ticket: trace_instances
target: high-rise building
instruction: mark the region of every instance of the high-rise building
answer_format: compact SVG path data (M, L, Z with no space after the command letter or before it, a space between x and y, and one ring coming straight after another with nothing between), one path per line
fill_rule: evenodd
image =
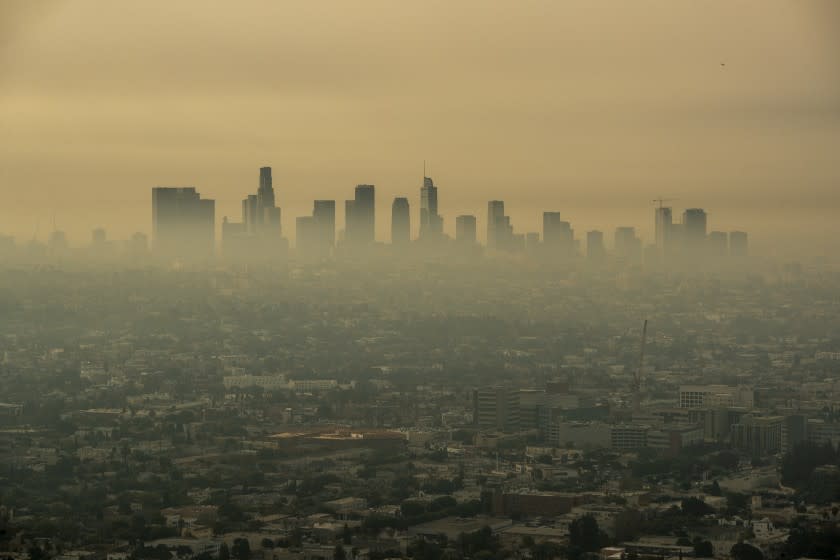
M248 195L242 202L242 221L248 234L253 235L257 234L258 222L258 199L257 195Z
M432 237L439 237L442 233L442 228L443 222L441 217L438 213L438 190L430 177L424 177L423 185L421 188L420 224L420 231L419 235L421 239L426 239Z
M543 246L553 254L557 254L565 256L571 256L574 252L574 233L569 222L561 220L561 216L559 212L543 212Z
M275 209L275 196L272 182L271 167L262 167L260 170L260 176L259 185L257 193L257 220L259 224L271 223L273 220L273 214L272 210Z
M509 250L513 248L514 242L513 229L511 225L509 216L505 216L504 202L499 200L488 201L487 247L490 249L501 250Z
M605 255L605 249L603 236L603 232L596 230L587 231L586 237L587 247L587 257L591 259L602 259Z
M559 245L562 235L561 222L561 216L560 212L543 212L543 243L549 246L554 246Z
M713 231L708 234L707 244L709 255L717 257L727 256L728 251L728 236L726 232L718 231Z
M319 253L323 256L328 255L332 250L335 245L336 226L335 213L335 200L314 200L312 217L313 217L317 231L317 244Z
M660 207L655 208L655 245L660 251L664 251L668 243L671 230L673 224L672 209L673 208L660 206Z
M634 227L619 227L615 229L614 240L614 245L616 256L624 261L632 263L637 263L641 261L642 251L642 246L641 239L637 237Z
M520 413L519 390L508 387L495 386L482 388L475 391L473 396L474 400L474 418L478 429L510 432L518 431L520 427Z
M698 208L691 208L685 210L683 214L683 245L686 250L694 252L700 251L705 247L707 230L707 216L705 210Z
M194 187L154 187L152 191L153 232L155 252L169 256L188 257L203 257L213 254L215 239L215 201L201 198Z
M729 233L729 255L737 257L744 257L748 255L748 233L741 231L734 231Z
M375 187L371 185L358 185L355 189L355 197L353 201L347 201L345 207L346 216L345 235L345 240L352 245L361 246L373 244L375 237Z
M266 239L279 239L282 235L281 210L275 206L275 193L273 188L271 167L261 167L260 172L258 189L256 194L248 195L242 202L242 222L248 235L254 236L258 235Z
M314 258L329 257L335 244L335 200L315 200L313 204L312 216L302 216L296 218L296 249L299 256Z
M403 197L398 197L393 200L391 218L391 243L394 245L405 245L409 244L411 239L410 224L410 207L408 199Z
M472 215L461 215L456 218L456 242L467 245L474 245L477 241L477 226L476 217Z

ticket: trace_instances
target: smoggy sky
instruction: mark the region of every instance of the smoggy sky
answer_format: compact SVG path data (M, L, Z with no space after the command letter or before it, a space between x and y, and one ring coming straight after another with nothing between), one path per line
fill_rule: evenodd
M150 229L150 188L159 185L190 185L217 201L217 216L239 216L239 200L257 188L258 167L271 164L286 234L293 236L293 217L310 212L312 198L350 199L355 183L377 185L378 237L385 239L393 196L409 196L416 222L424 158L440 190L441 211L448 231L459 213L477 213L482 230L487 199L504 198L517 231L538 229L542 210L560 210L581 235L585 229L635 225L646 238L653 224L650 200L660 195L674 199L675 214L692 205L708 209L711 229L750 229L755 244L789 234L813 239L839 233L835 217L840 201L840 2L761 0L569 0L501 2L489 1L148 1L138 2L1 0L0 5L0 232L45 238L54 220L77 243L87 239L91 228L102 225L115 238Z

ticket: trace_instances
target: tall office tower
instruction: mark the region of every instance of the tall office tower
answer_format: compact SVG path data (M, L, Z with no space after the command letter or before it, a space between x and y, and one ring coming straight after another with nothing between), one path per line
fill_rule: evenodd
M391 229L391 241L392 245L406 245L410 243L410 208L408 199L403 197L396 197L392 204Z
M374 185L358 185L355 189L355 197L352 207L352 236L348 239L358 245L367 245L372 244L375 240L375 189Z
M248 235L254 236L258 235L266 239L274 239L282 237L281 209L275 206L275 193L273 187L271 170L270 166L260 168L259 186L256 194L248 195L242 202L242 222Z
M543 242L546 246L555 247L560 245L563 237L562 223L560 212L543 212Z
M591 259L602 259L605 255L605 251L603 233L597 230L587 231L586 237L587 247L587 257Z
M257 234L258 224L258 199L257 195L248 195L242 202L242 221L248 234L253 235Z
M668 242L671 228L673 224L672 211L671 207L661 207L655 208L655 245L661 252L665 249Z
M271 223L273 219L273 212L270 211L275 209L275 196L272 181L271 167L261 167L260 172L259 186L257 193L257 221L261 224L267 222Z
M500 249L504 244L504 235L505 227L504 202L499 200L488 201L487 236L487 247L490 249Z
M707 216L705 210L698 208L691 208L685 210L683 214L683 244L686 249L693 252L701 251L705 247L707 228Z
M474 245L477 241L477 234L476 217L472 215L461 215L456 218L456 243L467 245Z
M437 188L433 183L432 179L428 177L424 177L423 185L421 189L420 228L419 237L423 239L440 236L442 233L442 226L443 222L442 218L438 213L438 199Z
M167 256L189 257L208 256L213 253L215 240L215 201L201 198L199 193L192 187L154 187L152 193L154 246L156 251Z
M336 230L335 219L335 200L315 200L313 208L313 217L317 231L317 243L319 251L322 256L329 254L335 244L335 234Z
M519 390L508 387L495 386L475 390L473 395L474 403L474 419L478 429L510 432L517 431L520 427L520 413Z
M746 257L748 254L748 233L741 231L734 231L729 233L729 253L731 256L742 257Z
M718 231L713 231L708 234L707 244L709 255L717 257L726 256L728 252L728 236L726 232Z
M574 234L570 223L560 220L560 212L543 212L543 246L552 253L560 254L566 256L570 256L574 254Z
M296 250L299 255L304 256L313 256L317 252L318 238L318 230L314 216L301 216L296 218Z
M642 246L641 239L637 237L634 227L619 227L615 229L614 240L614 244L616 256L626 261L635 263L641 261L642 251Z

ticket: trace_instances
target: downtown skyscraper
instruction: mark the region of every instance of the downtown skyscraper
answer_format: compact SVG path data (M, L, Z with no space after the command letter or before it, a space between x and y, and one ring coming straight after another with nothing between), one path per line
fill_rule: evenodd
M420 230L419 235L421 240L439 238L443 232L443 222L442 218L438 213L438 189L434 184L432 179L428 177L424 177L423 184L421 188L420 205Z
M543 246L552 253L567 257L573 256L574 250L574 233L569 222L562 220L559 212L543 212Z
M345 240L349 245L359 247L373 244L375 240L375 185L356 185L354 199L345 202Z
M472 215L459 215L456 219L456 242L460 244L469 245L475 245L477 242L477 236L476 217Z
M673 226L672 207L660 206L655 209L655 246L661 251L665 250L668 242L670 241L671 231Z
M403 197L396 197L392 203L391 220L391 243L394 245L404 246L409 244L411 240L410 219L410 209L408 199Z
M488 249L499 250L505 249L509 244L509 238L512 237L512 229L509 218L505 213L504 201L498 200L493 200L488 202L487 222L487 245Z
M280 209L275 206L275 193L273 187L271 167L261 167L260 172L259 185L256 195L251 195L243 201L243 206L248 205L247 212L243 212L243 220L249 233L260 235L266 237L281 236L281 220Z
M287 250L287 242L282 236L281 209L276 206L271 167L261 167L259 171L259 181L256 193L247 195L241 205L241 221L235 222L225 217L222 224L222 251L228 258L247 259L272 257Z
M683 248L690 253L704 252L706 248L707 234L707 214L702 208L690 208L685 210L683 214L682 231L682 238Z
M152 213L154 250L159 254L170 257L187 258L206 257L213 254L215 247L215 200L203 199L194 187L154 187L152 191Z

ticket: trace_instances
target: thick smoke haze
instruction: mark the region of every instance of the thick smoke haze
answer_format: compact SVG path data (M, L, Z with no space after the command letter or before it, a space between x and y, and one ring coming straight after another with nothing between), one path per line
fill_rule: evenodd
M294 237L293 217L310 212L312 198L350 199L355 183L376 184L378 237L386 239L393 196L409 196L415 216L424 158L438 186L446 231L454 231L454 216L469 211L484 221L487 199L504 199L516 231L538 231L542 210L560 210L577 231L633 224L651 242L653 197L672 197L675 209L698 206L708 209L711 229L748 229L757 251L777 252L807 245L818 252L833 248L840 179L836 150L840 136L840 15L834 2L743 1L681 2L662 0L621 3L583 0L567 2L532 1L506 4L481 2L249 2L244 5L216 2L2 2L0 10L0 232L45 238L54 221L74 241L87 241L91 227L104 226L112 238L150 229L150 188L159 185L190 185L217 201L217 218L239 215L239 201L256 187L258 166L271 164L286 236Z

